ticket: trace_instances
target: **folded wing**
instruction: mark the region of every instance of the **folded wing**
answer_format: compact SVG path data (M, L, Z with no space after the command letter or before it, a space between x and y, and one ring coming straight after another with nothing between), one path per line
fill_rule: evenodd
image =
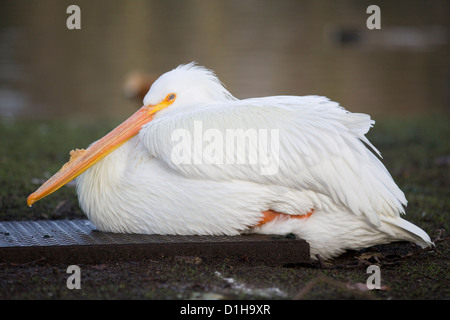
M148 124L145 130L141 130L140 137L150 154L184 176L194 179L227 180L246 180L264 184L277 185L299 190L308 190L330 197L335 203L346 207L357 215L365 215L374 225L379 225L380 215L395 217L402 213L407 202L403 193L398 187L378 157L379 153L364 136L374 123L368 115L348 112L336 103L324 97L316 96L295 97L291 96L276 96L272 97L231 101L209 104L203 108L188 108L183 112L168 116L161 115Z

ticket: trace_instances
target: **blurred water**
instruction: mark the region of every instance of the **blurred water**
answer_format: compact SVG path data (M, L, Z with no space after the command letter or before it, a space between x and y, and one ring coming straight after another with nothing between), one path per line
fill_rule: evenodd
M125 98L124 81L132 70L159 74L193 60L214 70L232 93L239 98L284 94L302 95L313 94L324 95L339 102L351 111L369 113L375 116L420 114L449 109L449 23L450 1L376 1L381 10L381 30L368 30L366 9L373 1L351 0L327 1L269 0L205 0L125 1L1 0L0 5L0 117L5 118L124 118L142 105L140 101ZM68 30L66 7L76 3L81 9L81 30Z

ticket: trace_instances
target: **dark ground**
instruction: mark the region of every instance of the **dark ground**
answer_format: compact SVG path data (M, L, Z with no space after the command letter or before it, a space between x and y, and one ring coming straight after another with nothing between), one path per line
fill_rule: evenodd
M245 261L206 261L200 257L181 256L163 259L119 262L110 261L99 264L81 264L81 290L69 290L65 284L70 274L66 273L67 265L40 260L22 264L10 262L0 264L0 299L282 299L415 299L438 300L450 298L449 241L449 181L450 156L448 114L403 120L380 120L368 136L385 157L383 161L409 200L406 219L426 230L432 239L436 239L436 250L424 251L408 243L399 243L380 246L359 252L350 252L328 263L317 263L273 267ZM76 219L85 217L78 207L74 188L64 188L30 208L26 207L26 198L45 179L58 170L68 157L68 151L76 147L84 147L111 129L115 124L61 123L53 122L37 123L20 121L15 123L0 123L0 220ZM381 277L381 290L367 290L366 281L370 275L366 273L367 265L380 265Z
M69 290L65 284L71 274L66 273L68 265L48 263L44 260L23 264L3 263L1 267L0 286L0 299L429 299L446 299L450 298L448 256L449 250L448 241L438 242L439 253L434 251L415 253L409 256L406 252L418 251L406 242L372 248L367 252L349 253L324 266L317 263L274 267L250 263L245 261L204 261L199 257L178 257L154 260L119 262L108 262L100 264L80 264L81 274L81 290ZM369 291L365 283L370 275L366 273L367 267L372 264L380 265L381 274L381 289Z

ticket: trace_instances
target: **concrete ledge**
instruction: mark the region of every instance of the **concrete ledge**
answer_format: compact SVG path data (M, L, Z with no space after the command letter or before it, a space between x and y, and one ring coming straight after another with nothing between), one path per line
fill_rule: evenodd
M191 236L119 234L100 232L87 220L66 220L46 221L22 221L0 222L0 262L19 263L40 260L45 260L49 262L73 264L88 263L98 263L117 260L126 261L145 259L157 259L175 257L199 257L203 260L231 259L243 262L261 263L269 265L278 265L310 262L309 249L309 244L305 240L281 236L259 235L255 234L235 236Z

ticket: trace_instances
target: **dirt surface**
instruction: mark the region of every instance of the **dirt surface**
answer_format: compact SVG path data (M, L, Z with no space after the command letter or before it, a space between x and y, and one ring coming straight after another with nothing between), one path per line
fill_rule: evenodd
M68 265L59 263L50 263L44 259L25 263L2 263L0 277L0 299L214 299L226 300L233 299L425 299L450 299L449 243L448 239L441 236L436 242L436 249L424 251L409 243L397 243L373 247L360 252L349 252L330 262L318 261L306 264L295 264L271 266L244 260L228 260L206 261L197 256L177 256L169 258L148 259L136 261L109 261L99 264L80 264L80 289L69 289L66 282L73 274L67 272ZM380 266L380 289L368 290L367 282L372 273L366 273L369 265Z

